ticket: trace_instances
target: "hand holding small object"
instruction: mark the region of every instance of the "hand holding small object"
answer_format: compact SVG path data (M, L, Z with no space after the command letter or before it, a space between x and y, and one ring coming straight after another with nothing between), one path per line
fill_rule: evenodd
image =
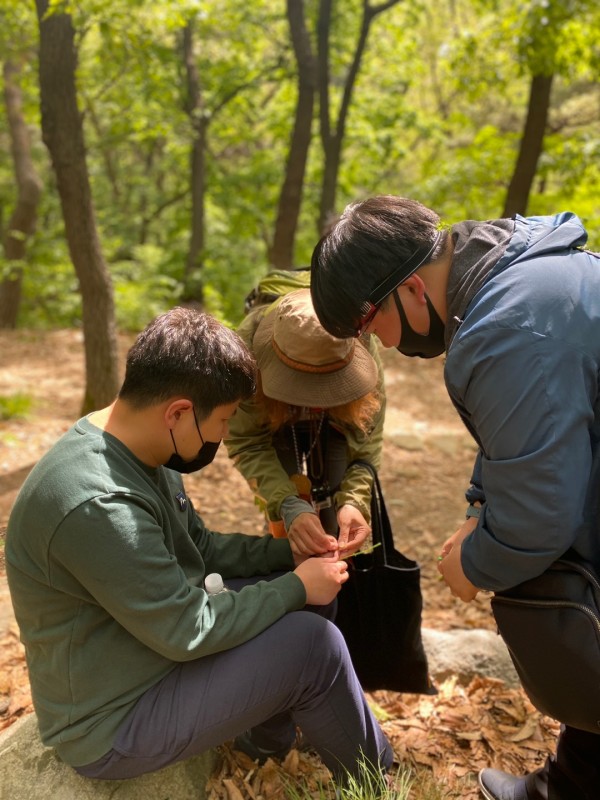
M302 556L311 556L338 550L338 543L335 537L328 535L324 530L317 514L308 512L304 512L295 517L287 532L288 537L293 553Z
M337 517L339 528L338 544L339 550L345 552L350 555L358 550L372 531L360 510L356 506L349 504L342 505L337 513Z
M306 591L306 603L312 605L326 605L333 601L340 590L342 585L348 578L348 566L345 561L327 557L317 558L307 558L295 568L295 573L303 583Z

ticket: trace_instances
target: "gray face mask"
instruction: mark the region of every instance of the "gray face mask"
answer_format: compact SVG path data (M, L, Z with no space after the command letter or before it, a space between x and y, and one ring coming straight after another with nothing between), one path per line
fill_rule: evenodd
M409 324L397 291L394 291L393 296L400 318L402 331L397 350L403 354L410 357L433 358L443 353L445 349L445 324L439 316L427 294L425 295L430 321L428 334L418 334Z

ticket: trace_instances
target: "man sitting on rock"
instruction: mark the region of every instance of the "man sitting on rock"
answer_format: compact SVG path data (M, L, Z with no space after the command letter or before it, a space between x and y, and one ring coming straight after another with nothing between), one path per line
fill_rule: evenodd
M283 755L293 746L297 725L339 781L357 773L361 756L384 771L391 764L393 751L365 701L340 632L326 617L348 573L346 563L335 554L329 557L293 556L288 540L240 534L221 535L207 529L187 498L180 474L196 470L211 462L239 402L254 392L255 362L238 336L206 314L178 307L154 320L140 335L128 354L124 382L115 403L78 421L39 462L25 482L12 511L5 543L9 586L28 661L33 700L43 741L83 776L120 780L153 771L236 737L238 747L259 760ZM204 588L207 573L220 573L233 590L211 595Z

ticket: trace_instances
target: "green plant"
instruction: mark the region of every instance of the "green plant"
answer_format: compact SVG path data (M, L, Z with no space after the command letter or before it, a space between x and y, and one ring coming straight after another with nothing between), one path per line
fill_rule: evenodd
M286 799L292 800L409 800L409 794L413 781L410 769L399 767L394 775L388 776L366 759L359 760L357 776L348 774L344 785L337 785L332 778L326 785L319 784L316 795L314 788L310 788L305 784L298 784L286 783Z
M0 420L8 420L12 418L26 418L31 409L32 400L29 396L21 393L8 396L0 396Z

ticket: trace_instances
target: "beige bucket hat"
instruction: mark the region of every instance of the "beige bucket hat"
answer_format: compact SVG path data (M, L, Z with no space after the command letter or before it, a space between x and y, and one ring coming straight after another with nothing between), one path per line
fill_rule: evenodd
M253 339L253 348L260 371L263 391L266 396L292 405L314 408L327 408L342 405L358 399L374 389L378 379L376 363L364 345L358 339L338 339L326 332L317 319L312 303L309 288L288 293L268 310L258 326Z

